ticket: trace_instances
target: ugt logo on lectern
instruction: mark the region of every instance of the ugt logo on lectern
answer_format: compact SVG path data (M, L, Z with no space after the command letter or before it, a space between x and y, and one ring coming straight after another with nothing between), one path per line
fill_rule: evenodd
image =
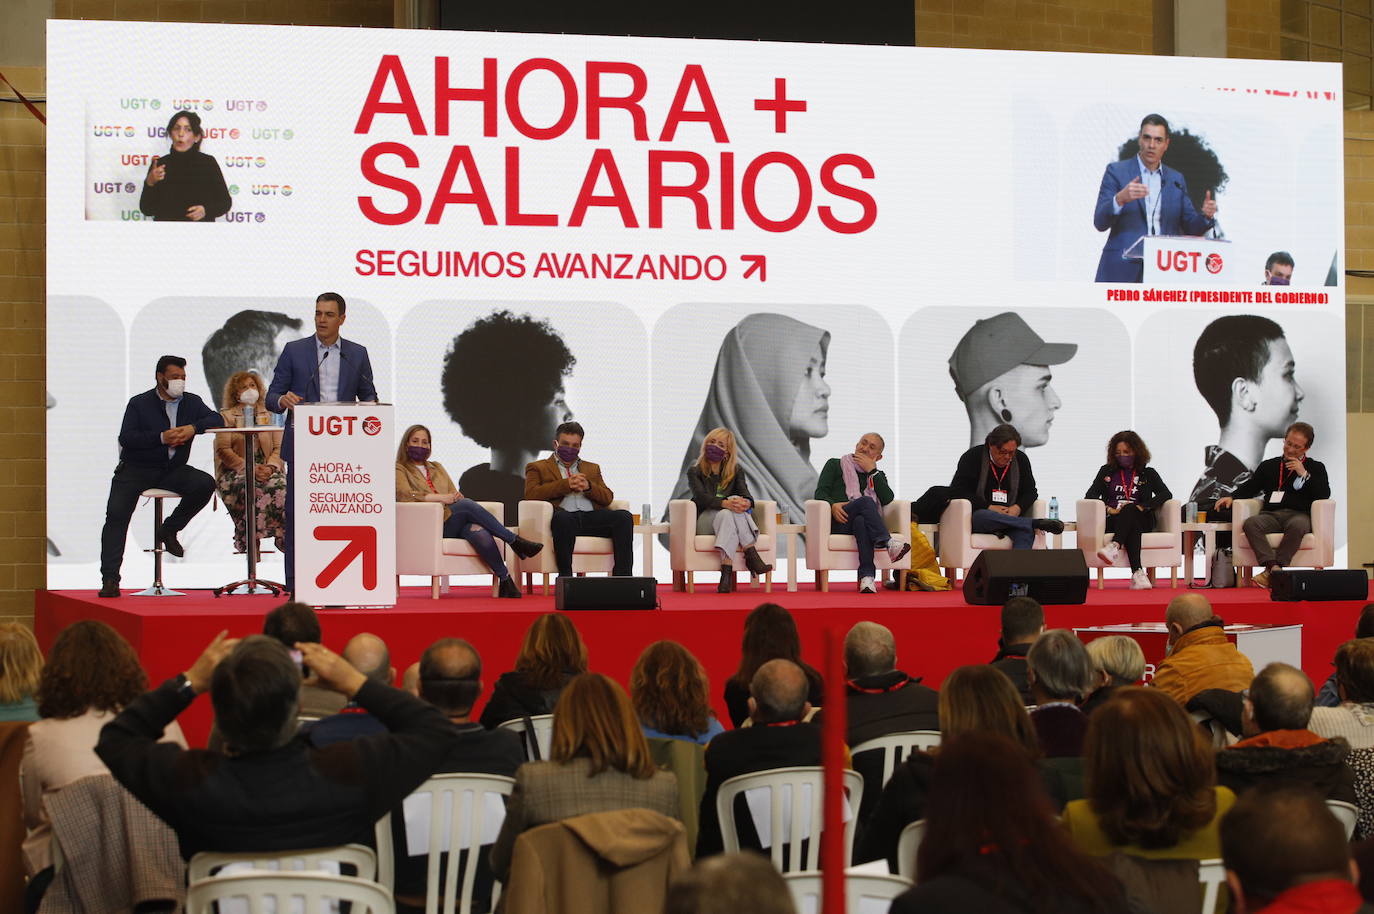
M374 436L380 433L382 429L382 422L378 417L372 416L364 418L362 428L364 433L370 436Z

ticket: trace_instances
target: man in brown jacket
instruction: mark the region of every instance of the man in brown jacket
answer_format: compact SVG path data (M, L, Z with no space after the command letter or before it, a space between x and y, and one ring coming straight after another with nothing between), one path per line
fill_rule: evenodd
M1202 690L1219 689L1235 692L1248 688L1254 677L1253 665L1226 637L1221 619L1215 615L1208 601L1200 593L1186 593L1171 600L1166 611L1166 624L1169 634L1169 654L1159 666L1151 683L1184 706Z
M578 535L610 538L613 544L614 560L612 574L616 576L633 575L633 517L628 511L608 509L614 495L604 482L598 465L579 459L584 432L580 423L569 421L557 426L553 453L547 458L526 464L524 498L551 502L555 506L550 529L559 576L571 575L574 543Z

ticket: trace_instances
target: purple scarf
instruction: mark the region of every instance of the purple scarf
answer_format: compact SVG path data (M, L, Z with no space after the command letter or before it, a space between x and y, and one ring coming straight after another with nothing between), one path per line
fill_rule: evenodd
M846 454L840 458L841 469L847 497L852 501L862 496L866 496L873 499L882 508L875 491L871 473L869 477L866 490L861 491L858 475L857 465L852 454Z

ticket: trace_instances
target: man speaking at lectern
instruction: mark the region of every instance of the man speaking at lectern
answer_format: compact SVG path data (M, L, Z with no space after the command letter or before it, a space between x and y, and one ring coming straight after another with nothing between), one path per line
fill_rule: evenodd
M313 336L287 343L278 359L266 400L267 409L277 413L286 412L299 403L376 402L378 398L367 350L363 345L340 338L340 329L346 318L346 303L339 293L325 292L317 296L314 319L316 332ZM286 589L295 595L294 545L294 423L289 412L281 450L282 456L288 463L285 557Z
M1200 215L1188 195L1186 181L1180 172L1161 163L1170 141L1169 123L1159 114L1149 114L1142 120L1138 137L1139 151L1136 157L1111 163L1105 168L1094 213L1093 224L1098 231L1110 231L1099 261L1095 282L1140 283L1143 276L1143 260L1123 259L1122 255L1145 235L1201 235L1214 225L1217 208L1209 188Z

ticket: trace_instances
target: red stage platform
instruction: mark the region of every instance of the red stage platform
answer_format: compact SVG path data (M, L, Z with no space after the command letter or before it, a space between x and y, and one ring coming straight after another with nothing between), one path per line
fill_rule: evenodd
M828 594L805 588L793 594L778 586L771 595L748 587L732 595L718 595L709 587L691 595L660 588L661 609L642 611L583 611L572 614L589 648L591 668L625 683L642 648L656 639L672 639L686 644L708 669L718 713L724 720L721 685L736 667L744 617L756 604L771 600L788 608L796 617L807 661L821 668L822 632L829 625L843 633L856 622L869 619L887 626L897 635L898 666L935 688L955 666L987 662L995 654L1000 622L1000 608L965 605L961 592L859 595L851 584L841 583ZM280 601L270 597L212 597L207 591L166 598L124 596L117 600L100 600L93 591L41 591L36 592L35 620L38 637L45 651L61 627L81 618L108 621L135 646L153 683L185 669L220 629L238 637L260 631L263 615ZM488 587L457 588L437 601L428 599L428 588L405 588L396 608L381 610L321 610L324 640L337 650L355 633L370 631L386 640L399 674L438 636L469 639L481 653L488 683L511 668L524 631L536 615L553 610L553 597L528 596L518 601L492 599ZM1205 592L1226 622L1303 625L1302 666L1317 685L1329 675L1335 647L1351 637L1362 602L1271 602L1267 591L1253 588ZM1046 607L1048 626L1064 627L1161 620L1169 598L1183 590L1130 591L1125 581L1109 582L1106 591L1090 588L1087 604ZM209 727L209 701L200 701L182 720L191 743L202 744Z

